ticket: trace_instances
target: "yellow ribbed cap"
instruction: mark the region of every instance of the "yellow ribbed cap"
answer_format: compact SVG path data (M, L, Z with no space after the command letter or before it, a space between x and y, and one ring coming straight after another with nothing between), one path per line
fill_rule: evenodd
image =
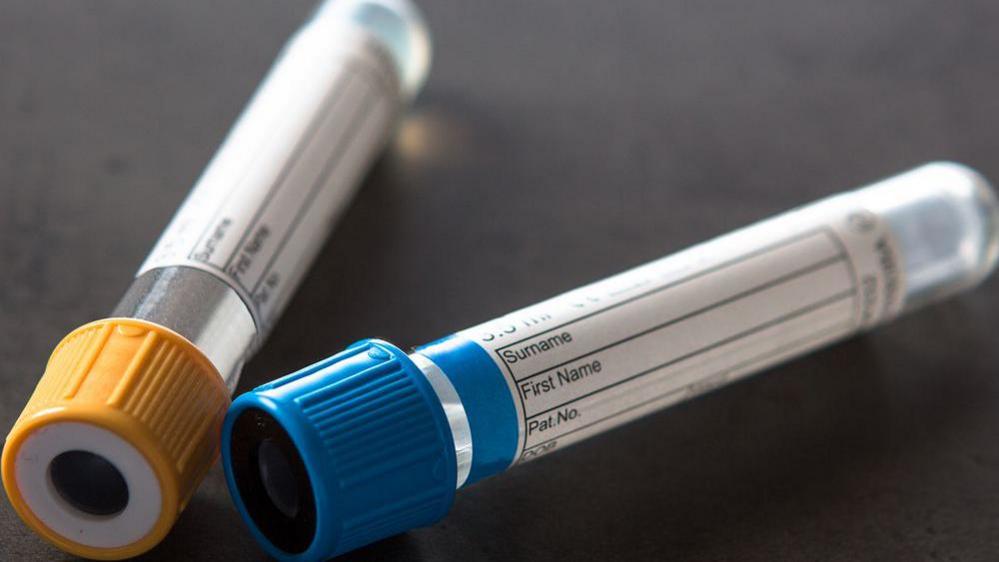
M199 349L179 334L154 323L134 319L112 318L83 325L66 336L53 352L39 384L7 438L2 457L2 477L9 499L22 519L40 535L70 553L96 559L120 559L138 555L157 545L170 529L219 453L220 426L230 401L229 393L215 368ZM63 422L90 424L111 432L134 447L153 470L161 491L160 513L149 533L132 543L112 548L91 547L48 527L32 509L19 486L16 467L19 451L27 439L41 430ZM128 501L143 501L143 497L131 497Z

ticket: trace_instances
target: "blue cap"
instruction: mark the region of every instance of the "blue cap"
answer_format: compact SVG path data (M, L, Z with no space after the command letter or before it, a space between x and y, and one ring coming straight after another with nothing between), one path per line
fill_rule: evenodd
M284 560L323 560L407 530L436 523L449 511L455 494L456 466L454 443L443 408L425 376L401 349L380 340L363 340L336 355L238 397L229 410L222 431L222 453L227 482L235 504L257 540L272 556Z

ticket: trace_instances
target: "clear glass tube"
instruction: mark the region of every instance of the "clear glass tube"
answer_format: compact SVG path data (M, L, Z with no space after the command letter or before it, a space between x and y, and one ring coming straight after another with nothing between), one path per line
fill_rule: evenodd
M239 397L229 411L223 431L223 455L230 491L255 537L275 557L323 559L408 529L434 523L448 510L456 489L607 431L876 326L918 306L968 288L983 280L996 265L997 203L989 185L974 171L953 163L932 163L872 185L831 196L427 344L408 353L386 342L371 339ZM292 496L308 508L291 515L284 508ZM269 483L256 475L280 470L286 477ZM364 482L364 488L339 486L339 482ZM365 521L363 529L340 521Z
M5 444L2 466L3 483L19 515L39 534L65 550L89 558L121 558L141 554L162 540L218 455L219 427L244 363L264 341L366 173L391 136L398 118L425 79L430 51L427 29L415 7L406 0L331 0L323 4L289 41L187 198L161 236L111 317L76 328L56 347L35 392Z

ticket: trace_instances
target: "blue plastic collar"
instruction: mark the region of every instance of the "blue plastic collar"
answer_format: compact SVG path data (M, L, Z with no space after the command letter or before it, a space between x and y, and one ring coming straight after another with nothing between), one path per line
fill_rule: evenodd
M479 345L461 336L453 335L420 347L417 351L432 360L447 376L459 395L468 418L474 444L471 469L465 486L508 469L515 458L518 439L518 417L512 394L503 375L489 354Z

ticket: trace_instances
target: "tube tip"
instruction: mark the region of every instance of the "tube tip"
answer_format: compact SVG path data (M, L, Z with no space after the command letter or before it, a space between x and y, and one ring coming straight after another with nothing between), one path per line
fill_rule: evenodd
M105 319L82 326L66 336L53 352L38 386L7 438L2 457L2 479L13 508L34 531L66 552L95 559L118 559L136 556L154 547L166 535L218 453L217 437L229 395L213 366L194 345L172 331L152 323L131 319Z
M414 98L424 83L429 69L432 52L430 33L421 12L411 0L327 0L316 10L315 21L323 21L328 17L335 21L352 21L368 31L386 48L399 74L402 89L407 99Z
M981 282L994 270L999 252L999 207L993 188L983 176L970 167L952 162L938 161L925 164L907 172L884 180L861 190L868 206L886 218L900 251L905 281L905 311L911 310L970 288Z
M980 282L995 269L999 255L999 202L993 185L978 171L966 165L951 161L937 161L926 165L929 169L943 177L949 177L951 181L941 181L941 184L947 185L951 196L966 212L967 227L977 235L977 243L968 243L968 252L975 255L969 259L974 262L974 269L978 273L974 283ZM971 252L972 245L977 251Z

